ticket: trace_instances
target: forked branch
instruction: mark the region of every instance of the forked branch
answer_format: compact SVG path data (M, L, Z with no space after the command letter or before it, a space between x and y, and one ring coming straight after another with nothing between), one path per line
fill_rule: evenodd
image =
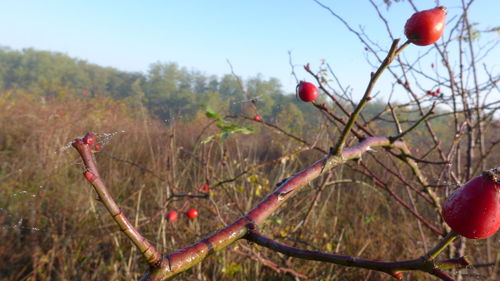
M95 140L95 137L93 133L87 133L83 139L77 139L72 142L73 147L78 151L84 163L85 167L84 177L92 184L99 197L99 198L120 228L125 234L134 244L140 251L151 268L155 268L160 267L162 258L160 253L157 250L147 239L142 236L126 217L114 200L111 194L99 174L96 163L93 157L92 146Z
M202 261L209 255L221 250L238 240L244 238L248 239L248 233L255 230L261 224L278 208L289 198L305 185L321 175L323 171L332 169L348 161L361 158L364 153L375 147L395 148L406 151L406 145L401 141L392 141L386 137L372 137L364 140L354 146L344 149L340 156L326 155L305 169L286 179L271 193L249 212L226 227L194 244L176 252L161 256L157 250L138 232L128 220L115 202L107 189L98 172L92 153L91 145L86 143L85 138L91 134L87 134L84 139L78 139L73 142L73 146L77 149L84 162L86 170L84 174L87 180L93 185L101 200L123 232L127 235L141 252L150 266L150 271L140 280L147 281L167 280L192 267ZM410 270L412 263L408 262L408 266L401 269ZM399 273L395 271L385 271L395 276Z

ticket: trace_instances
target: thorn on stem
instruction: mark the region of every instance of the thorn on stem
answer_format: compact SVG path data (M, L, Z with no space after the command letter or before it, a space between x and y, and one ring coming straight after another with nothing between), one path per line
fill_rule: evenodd
M285 196L286 197L292 192L290 191L283 191L285 192L280 192L278 195L278 201L280 201L285 200Z
M95 175L91 172L90 171L86 171L83 173L85 178L90 182L91 182L95 179Z

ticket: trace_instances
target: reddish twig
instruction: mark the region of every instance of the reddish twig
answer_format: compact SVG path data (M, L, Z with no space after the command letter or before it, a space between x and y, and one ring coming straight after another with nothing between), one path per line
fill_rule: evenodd
M95 138L94 133L87 133L84 139L77 139L73 141L72 145L79 153L84 163L85 167L84 177L92 184L99 197L99 198L120 228L140 251L151 268L159 268L162 261L162 257L155 247L149 243L147 239L142 236L127 218L113 199L111 194L102 180L98 172L91 147L93 143L83 140Z

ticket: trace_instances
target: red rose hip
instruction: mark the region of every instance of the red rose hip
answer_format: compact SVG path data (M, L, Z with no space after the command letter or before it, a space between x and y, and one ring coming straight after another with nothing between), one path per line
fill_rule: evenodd
M447 12L445 7L441 6L433 9L421 11L413 14L407 21L405 25L405 34L409 41L415 45L424 46L432 44L436 42L441 36L443 32L445 25Z
M255 115L253 118L254 121L261 121L262 119L260 115Z
M301 81L297 86L296 90L298 95L302 101L306 102L310 102L315 100L318 96L318 88L313 84L309 82Z
M500 167L483 173L482 175L472 179L456 190L448 197L443 205L443 216L448 225L457 233L469 239L481 239L489 237L496 233L500 226Z
M195 219L198 215L198 211L194 208L190 208L186 213L186 216L190 219Z
M167 220L172 223L177 221L178 217L178 213L175 211L169 211L166 216Z

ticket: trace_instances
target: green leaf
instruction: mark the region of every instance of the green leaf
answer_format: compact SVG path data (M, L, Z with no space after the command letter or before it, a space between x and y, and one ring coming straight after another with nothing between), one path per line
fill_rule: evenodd
M240 128L239 127L237 131L238 133L247 134L252 134L254 132L253 128L247 127L241 127Z
M205 109L205 114L208 118L212 118L217 121L216 126L220 131L220 132L214 135L210 136L206 138L201 141L202 144L207 143L217 138L223 141L228 138L232 134L237 133L246 134L250 134L254 132L252 128L229 122L230 121L223 120L221 116L206 106L202 104L201 108Z
M223 126L220 127L222 131L227 132L233 132L239 128L240 126L236 124L232 124Z
M204 109L205 109L205 113L206 117L218 120L219 121L223 121L219 114L218 114L208 107L204 105L200 106Z

